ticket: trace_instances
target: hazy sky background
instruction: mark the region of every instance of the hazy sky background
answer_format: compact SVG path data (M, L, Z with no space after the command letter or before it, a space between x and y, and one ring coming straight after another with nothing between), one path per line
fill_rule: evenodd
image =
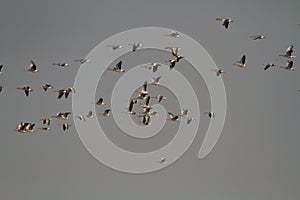
M294 26L300 22L300 0L275 1L267 0L242 1L238 0L218 1L214 0L200 1L154 0L145 2L132 0L88 1L57 1L25 1L3 0L0 9L0 61L4 66L4 75L0 77L0 85L5 86L0 96L1 107L0 128L0 198L7 200L54 200L110 199L139 200L165 199L248 200L258 199L265 200L298 200L300 195L299 121L300 81L300 69L298 64L300 27ZM54 115L57 111L71 111L71 99L56 101L56 94L36 91L27 99L21 91L15 91L16 87L28 84L35 89L46 82L53 83L55 88L72 86L79 64L66 69L52 68L51 63L59 61L71 61L85 56L99 43L112 35L128 29L145 26L165 27L183 32L198 41L210 54L218 66L227 70L223 77L227 92L228 110L224 129L219 141L209 156L202 160L198 160L198 152L203 136L198 136L189 150L176 163L165 169L151 174L135 175L117 172L101 164L86 151L73 127L66 134L56 127L51 133L29 134L18 134L12 131L19 121L37 121L42 117ZM291 44L295 45L295 72L289 72L275 68L265 72L260 65L271 61L282 66L286 60L277 56ZM38 74L23 73L23 69L28 66L30 60L34 60L42 71ZM227 31L215 19L217 17L228 17L235 20ZM232 63L237 61L245 52L248 66L244 69L234 68ZM268 38L260 41L252 41L247 37L252 34L263 34Z

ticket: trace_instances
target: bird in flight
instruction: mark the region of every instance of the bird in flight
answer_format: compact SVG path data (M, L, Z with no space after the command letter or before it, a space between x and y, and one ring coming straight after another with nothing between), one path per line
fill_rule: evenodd
M138 48L143 46L143 44L141 43L130 43L127 45L132 46L132 50L134 53L137 49Z
M59 112L55 115L57 116L52 116L52 118L55 118L64 120L68 120L69 118L69 114L70 116L71 112L67 112L63 113L61 112Z
M161 65L161 64L153 62L149 63L147 63L141 66L141 67L151 70L152 68L153 72L153 73L157 71L158 67L162 66Z
M268 63L261 65L265 67L264 68L265 71L269 69L270 68L275 66L275 64L271 63Z
M169 63L169 69L172 70L174 68L177 61L173 59L168 60L164 61Z
M123 46L121 45L107 45L107 47L111 47L113 51L114 50L115 50L123 48Z
M141 89L139 90L137 90L135 91L141 94L145 94L144 95L148 94L147 87L147 81L145 81L144 84L143 84Z
M59 63L54 63L52 64L53 66L66 67L70 66L70 64L63 62L57 62Z
M103 98L99 98L97 102L91 102L92 104L99 105L99 106L106 105L104 102Z
M84 58L80 59L73 60L75 61L73 62L78 62L82 64L89 62L91 62L91 60Z
M225 73L225 71L221 69L213 69L212 71L216 72L216 76L220 76L221 74Z
M39 120L42 121L43 124L49 126L50 126L51 120L50 118L43 118Z
M133 107L135 103L135 101L134 100L130 100L129 106L127 110L124 110L126 111L122 113L128 114L132 114L133 115L137 114L137 112L133 111Z
M16 88L19 90L23 90L24 91L26 96L29 96L30 92L33 92L33 89L29 86L25 86L21 88L21 87Z
M65 131L69 129L71 125L72 124L66 123L62 123L64 124L58 124L58 126L62 126L63 131Z
M215 113L210 111L211 112L204 112L202 113L206 115L210 118L214 118L215 117Z
M167 120L174 121L179 121L179 116L177 115L172 114L174 113L168 112L168 115Z
M107 68L107 70L111 71L120 72L125 72L124 68L123 70L122 67L122 61L119 61L115 66Z
M147 83L149 84L154 85L159 85L160 84L159 81L161 77L161 76L157 77L153 77L151 81L152 82Z
M39 87L39 88L44 90L45 92L49 90L50 89L52 89L52 85L48 83L47 83L43 85Z
M241 59L239 60L241 61L237 61L237 63L232 64L235 66L242 67L246 67L246 55L243 55Z
M252 35L248 37L254 40L264 39L267 38L263 35Z
M279 56L280 56L291 59L291 58L295 58L297 56L292 55L292 54L294 50L293 51L294 46L292 45L290 45L286 50L285 54L279 54Z
M3 66L4 65L0 65L0 75L3 75L3 70L2 72Z
M150 123L150 119L151 119L150 115L146 114L142 116L143 118L143 120L139 123L145 124L143 125L148 126Z
M283 66L279 67L289 71L294 71L295 69L293 66L293 61L290 61L288 60L285 66Z
M107 117L111 116L110 112L111 110L110 109L106 109L105 111L104 109L104 112L99 114L99 115Z
M174 31L173 31L169 34L165 34L165 36L167 36L175 38L179 38L180 36L180 34L178 32Z
M233 22L234 22L234 20L227 18L216 18L216 20L221 21L223 26L227 29L228 29L230 23Z
M26 71L34 73L40 72L39 71L37 68L36 63L35 65L34 61L30 61L30 67L28 69L24 69L24 71Z

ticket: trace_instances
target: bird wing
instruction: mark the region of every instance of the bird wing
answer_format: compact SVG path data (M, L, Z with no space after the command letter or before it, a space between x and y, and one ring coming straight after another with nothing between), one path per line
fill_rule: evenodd
M114 66L119 69L121 69L122 63L122 61L118 61L120 62L116 64L118 65Z
M64 91L63 90L59 90L58 95L58 99L59 99L64 95Z
M243 55L240 61L240 63L245 64L246 60L246 56L244 55Z
M30 63L31 61L30 67L31 69L36 70L37 68L36 63L35 65L34 61L31 60Z

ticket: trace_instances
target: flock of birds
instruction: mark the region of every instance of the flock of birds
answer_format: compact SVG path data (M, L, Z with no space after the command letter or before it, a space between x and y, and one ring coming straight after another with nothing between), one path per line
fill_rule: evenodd
M141 89L134 91L139 95L129 100L128 108L122 113L142 117L141 123L147 127L151 121L151 117L159 115L158 113L152 110L150 103L150 99L155 99L157 103L161 103L162 101L167 100L165 96L159 94L154 96L151 96L147 88L148 85L159 85L159 83L161 76L155 77L149 82L145 81L141 87ZM42 125L36 129L42 131L51 131L50 125L52 120L57 119L63 122L56 125L61 126L64 132L70 128L71 124L65 120L70 120L71 112L58 112L56 115L40 119ZM53 86L48 83L38 87L46 92L50 90L54 92L58 93L57 98L60 99L64 97L67 99L70 93L76 93L75 88L70 87L52 90ZM280 68L291 71L294 71L293 60L296 56L294 54L293 45L290 45L283 54L278 55L287 59L285 66L280 66ZM180 47L164 47L171 51L172 58L164 61L169 64L169 69L172 70L180 60L185 57L179 54ZM175 114L168 112L168 116L166 120L175 121L179 121L184 118L189 125L195 118L188 115L188 109L183 109L181 113ZM35 132L35 123L24 122L20 122L14 131L22 133L31 133ZM125 72L122 61L119 61L115 66L106 68L108 70L117 73L121 73ZM142 67L155 72L163 65L159 63L153 62L151 63L147 63L141 66ZM84 121L87 119L96 119L91 110L85 115L73 115L74 118ZM24 69L25 72L38 73L39 69L34 61L31 61L29 68ZM221 21L222 25L228 30L230 23L234 22L234 20L227 18L216 18L216 20ZM246 55L242 55L241 59L232 65L243 68L246 67ZM25 86L16 88L19 90L23 90L27 98L33 90L30 86L26 85ZM106 117L111 117L110 108L106 108L98 115ZM63 61L51 64L55 67L67 67L71 65ZM130 43L133 52L137 51L138 48L144 45L141 43ZM102 107L106 105L102 97L96 101L91 103ZM106 45L113 50L122 49L124 46L117 44ZM252 35L248 38L255 40L259 40L267 38L263 35ZM177 32L173 31L169 34L163 35L174 38L179 38L181 35ZM74 60L74 62L82 64L92 61L85 58ZM212 69L216 74L217 77L226 72L222 69ZM264 70L268 70L276 65L272 63L263 64ZM211 118L215 117L215 113L211 111L202 113ZM4 75L3 69L3 65L0 65L0 75ZM165 163L166 159L162 158L160 162ZM4 87L0 85L0 94Z

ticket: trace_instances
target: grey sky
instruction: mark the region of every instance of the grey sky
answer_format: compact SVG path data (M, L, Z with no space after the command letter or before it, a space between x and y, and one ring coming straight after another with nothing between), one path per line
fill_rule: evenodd
M300 139L299 130L300 94L296 92L300 87L299 79L300 75L298 56L300 27L294 26L300 22L299 6L300 2L296 0L280 1L265 0L243 1L235 0L221 1L211 0L199 1L155 0L146 2L125 0L115 1L33 1L2 1L0 12L1 35L0 40L0 61L4 66L4 75L0 77L0 85L5 86L0 96L1 107L0 126L0 199L13 200L19 199L30 200L42 200L62 199L67 200L126 199L204 199L245 200L260 199L264 200L299 199L300 174L299 143ZM57 101L54 93L43 93L35 88L46 82L53 83L55 88L72 86L79 64L68 68L52 68L51 63L59 61L69 62L85 56L100 42L114 34L133 28L144 26L165 27L183 32L198 41L210 54L218 66L227 72L222 76L226 87L228 106L227 117L221 138L209 156L202 160L198 160L198 152L204 135L199 134L191 147L178 161L166 169L151 174L135 175L117 172L103 165L93 158L84 148L74 128L64 133L57 127L50 133L29 134L25 135L15 133L11 131L20 120L37 121L41 117L54 115L57 111L71 111L71 99ZM278 57L292 43L295 47L295 72L282 71L276 68L266 72L262 70L261 63L272 62L279 65L285 64L285 59ZM27 67L31 59L35 61L42 72L38 74L23 73L23 68ZM36 90L29 98L25 98L22 92L14 89L27 83ZM237 61L244 52L247 56L247 67L243 69L233 67L232 63ZM228 17L235 20L226 31L215 18ZM268 38L260 41L252 41L247 37L252 34L263 34Z

